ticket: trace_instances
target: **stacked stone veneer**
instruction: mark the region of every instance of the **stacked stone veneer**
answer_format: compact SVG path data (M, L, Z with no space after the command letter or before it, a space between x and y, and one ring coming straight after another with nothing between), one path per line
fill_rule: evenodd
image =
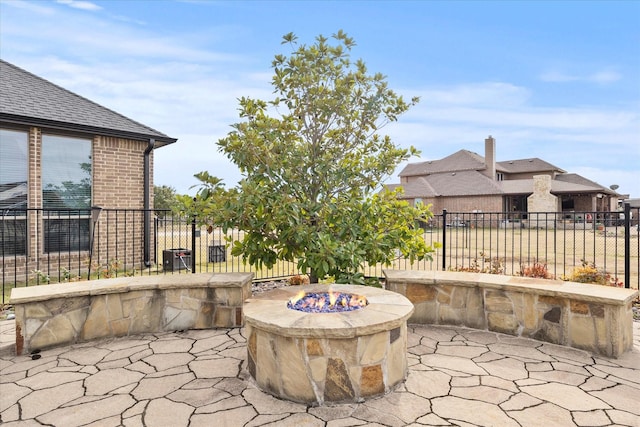
M242 302L251 296L252 273L224 273L218 274L195 274L130 277L38 286L12 289L10 302L15 306L16 322L16 354L60 345L80 342L100 338L125 336L142 333L194 329L240 327L243 323Z
M385 270L386 289L405 295L414 305L415 311L409 323L458 325L509 334L578 348L610 357L616 357L633 348L632 301L639 293L634 290L587 284L497 275L454 272L428 272Z
M413 305L403 296L380 289L351 285L335 285L331 287L336 291L363 295L369 300L369 305L358 310L342 313L307 313L286 308L287 301L301 289L308 292L327 291L327 285L283 288L249 299L244 307L248 357L247 368L251 376L262 390L278 397L298 402L320 405L327 403L357 402L386 393L407 377L407 320L413 311Z

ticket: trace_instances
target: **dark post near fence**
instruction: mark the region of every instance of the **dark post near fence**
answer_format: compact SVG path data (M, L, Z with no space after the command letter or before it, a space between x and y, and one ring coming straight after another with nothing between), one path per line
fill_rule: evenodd
M192 274L196 274L196 248L195 250L196 244L196 216L194 215L192 219L191 228L191 270ZM197 199L194 197L194 199L193 197L194 203Z
M446 271L446 231L447 219L446 221L447 210L443 208L442 214L443 222L442 243L442 271Z
M625 278L624 280L625 284L625 288L630 288L630 255L631 225L631 208L630 203L624 203L624 251L625 255L624 260Z
M100 215L102 211L102 207L98 206L91 206L91 213L92 227L90 243L89 254L89 260L87 280L91 280L90 276L91 272L92 257L93 253L93 249L95 237L95 231Z

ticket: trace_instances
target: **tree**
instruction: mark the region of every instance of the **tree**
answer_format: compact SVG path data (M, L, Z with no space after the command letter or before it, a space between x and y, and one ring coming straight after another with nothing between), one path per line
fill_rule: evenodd
M239 100L241 122L232 125L233 130L217 143L219 150L238 166L243 176L237 187L226 191L219 180L205 172L195 175L203 183L194 202L185 201L203 222L209 220L226 229L235 227L244 232L244 239L235 243L232 252L254 266L273 266L278 260L297 261L301 270L310 272L311 280L331 276L341 283L361 283L365 280L359 271L364 264L390 263L399 251L412 260L428 258L433 249L426 244L419 229L413 226L417 220L432 217L427 206L413 207L397 198L398 192L378 191L382 182L392 174L399 163L418 153L413 147L402 149L393 144L389 136L381 136L378 131L418 102L417 97L407 102L388 87L382 74L368 75L364 61L351 62L349 53L356 43L340 30L334 37L338 44L330 45L327 38L318 35L313 45L298 45L296 37L291 33L284 36L283 43L292 47L290 56L276 55L272 65L274 72L272 83L276 97L270 102L244 97Z
M159 217L164 218L166 212L161 212L164 210L171 210L175 208L178 204L178 196L175 189L173 187L164 185L160 186L154 185L154 209L160 211L156 213Z

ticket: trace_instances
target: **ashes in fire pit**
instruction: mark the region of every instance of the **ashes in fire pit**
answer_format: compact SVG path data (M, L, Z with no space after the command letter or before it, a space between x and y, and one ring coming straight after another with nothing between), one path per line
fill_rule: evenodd
M323 313L344 312L356 310L365 307L368 303L366 297L348 293L336 292L331 291L327 292L310 292L306 293L302 291L287 302L287 308L312 313Z

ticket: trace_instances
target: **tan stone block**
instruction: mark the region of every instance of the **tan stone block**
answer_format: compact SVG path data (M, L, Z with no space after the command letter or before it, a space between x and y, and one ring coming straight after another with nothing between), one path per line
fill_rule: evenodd
M407 292L408 284L403 282L404 283L400 283L392 280L387 280L386 283L385 289L394 292L398 293L402 295L407 296ZM419 284L415 284L418 286L423 286L425 285Z
M179 306L176 306L182 309L189 310L197 311L199 310L203 300L197 298L193 298L189 296L183 296Z
M123 312L123 317L129 317L133 316L138 315L144 311L149 303L153 297L153 291L131 291L121 295L122 306Z
M84 307L86 308L81 308L70 312L66 315L73 329L77 335L81 332L89 311L89 307Z
M464 324L473 328L486 329L486 324L484 303L482 295L482 291L478 288L470 288L467 294L467 300L465 312Z
M412 283L406 285L406 292L405 296L413 303L415 304L428 301L431 301L435 299L437 293L435 289L430 285L418 284L410 284Z
M235 317L234 308L218 306L214 314L214 326L219 327L233 327L233 321Z
M243 304L244 298L243 292L241 288L230 288L228 289L227 300L227 304L230 306L240 306Z
M455 309L450 306L446 305L440 305L438 312L438 324L459 325L464 325L467 317L467 312L463 309Z
M208 299L208 289L204 288L187 288L189 289L185 289L185 296L188 298L196 300L203 301Z
M229 299L229 289L227 288L215 288L214 293L214 299L213 297L214 302L218 304L219 305L231 305L228 303Z
M556 344L565 344L563 341L563 337L567 335L562 333L562 329L560 325L552 322L544 321L541 326L531 337L531 338Z
M387 382L385 385L385 391L402 381L406 378L407 372L406 334L406 328L401 335L401 339L396 340L390 347L386 360Z
M50 319L36 318L27 318L23 332L24 333L24 337L28 339L34 335L42 326L45 322Z
M242 326L243 324L244 317L243 316L242 306L235 308L235 326Z
M452 293L451 297L450 304L452 308L465 308L467 304L467 297L470 292L470 288L460 286L460 287L452 287Z
M512 335L517 335L519 324L517 320L514 315L506 313L496 312L487 313L488 329L491 331L504 333Z
M589 312L589 305L583 302L579 301L571 300L570 303L570 309L572 313L585 315L590 313Z
M324 342L325 354L342 359L346 365L357 365L358 363L357 340L349 338L347 339L328 339Z
M593 303L589 304L589 309L591 316L601 318L603 318L605 313L605 306L602 304L598 304Z
M353 385L346 366L343 360L338 358L328 358L327 371L324 392L324 400L327 402L338 402L353 401L355 397L355 393Z
M523 312L524 310L523 297L523 293L519 291L506 291L506 296L512 302L513 313L517 319L522 320L524 316Z
M83 326L80 336L82 340L88 340L110 336L110 333L108 325L108 317L106 301L106 296L95 296L92 301L92 305L88 313L87 318Z
M511 300L504 291L492 290L485 290L485 308L488 312L512 314L514 311L513 304Z
M451 303L451 294L454 288L450 285L440 285L438 286L437 287L437 294L436 299L439 304L445 304L447 305Z
M215 310L215 304L211 303L203 303L197 312L197 316L194 327L197 329L207 329L213 327L213 321Z
M118 319L110 322L110 328L112 332L112 336L127 336L129 332L129 327L131 322L130 319Z
M389 344L389 331L384 331L379 333L360 337L358 339L358 365L369 365L381 362L384 358L387 351L387 347Z
M163 290L166 303L166 304L174 306L180 306L182 298L182 290L180 289L166 289L164 290Z
M306 352L308 357L319 356L323 356L324 354L320 341L317 339L311 338L307 338L306 341Z
M88 296L74 296L76 297L54 298L43 303L46 304L46 309L53 315L65 313L79 309L89 307L91 303L91 298Z
M561 298L557 297L543 295L539 295L541 296L538 296L538 302L544 304L558 306L563 306L564 304L563 300Z
M152 330L185 330L194 328L198 312L194 310L176 309L172 307L165 307L163 319L158 319L157 323L155 318L149 318Z
M50 318L53 315L49 309L45 305L45 303L28 303L24 305L24 310L26 318L39 319L39 318L46 319Z
M66 316L61 314L50 319L29 339L29 349L43 349L54 346L64 344L70 344L76 342L76 333L73 328L71 323Z
M277 395L281 395L282 391L282 382L279 368L276 359L276 354L280 351L276 345L275 338L266 332L254 329L256 336L256 355L255 359L256 367L256 375L255 379L257 383L263 390L270 391ZM286 370L286 367L281 368Z
M250 355L255 359L256 359L257 355L257 333L255 329L249 326L247 326L246 331L248 335L247 344L247 348Z
M524 299L523 316L522 320L524 325L525 330L530 331L534 331L539 328L540 320L538 313L535 307L535 295L524 294Z
M429 302L425 302L419 303L414 305L414 312L409 319L410 323L427 324L437 324L437 304L434 300Z
M121 298L120 300L122 294L110 294L106 295L105 294L107 307L108 316L110 320L115 320L123 318L123 314L122 305Z
M164 298L163 294L146 294L151 296L142 297L140 300L130 307L131 313L130 320L131 318L130 334L144 333L154 330L150 328L159 327L159 323L163 318L164 302ZM129 304L129 302L125 302L125 306ZM133 311L134 307L137 311Z
M327 362L328 359L325 357L317 357L309 360L309 369L311 373L311 377L314 382L318 384L324 382L326 378Z
M372 396L384 393L385 389L385 386L383 378L382 366L379 364L363 367L360 380L360 393L362 397Z
M593 318L584 316L570 316L569 322L570 340L569 345L574 347L592 351L596 351L596 330Z
M305 402L311 402L317 400L311 382L309 378L305 361L299 345L298 340L288 337L283 337L279 336L275 338L276 348L276 358L282 383L282 387L283 395L293 400Z
M619 346L619 335L613 332L615 331L608 328L607 322L604 318L594 317L595 339L600 353L610 356L616 355L615 348Z

